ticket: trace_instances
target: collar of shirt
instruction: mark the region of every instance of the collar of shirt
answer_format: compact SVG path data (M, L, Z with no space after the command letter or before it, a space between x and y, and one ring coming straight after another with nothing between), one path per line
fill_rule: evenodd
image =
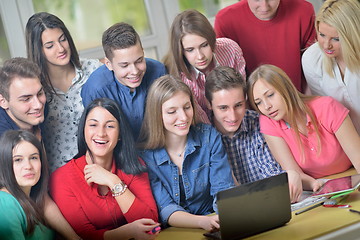
M66 95L69 91L70 93L70 90L74 84L75 84L81 80L83 76L83 72L82 69L80 69L74 66L75 70L75 76L72 80L72 83L67 93L65 93L59 89L54 87L56 91L57 94L60 95Z
M115 76L116 75L113 75L114 79L114 80L116 83L117 88L122 90L120 91L126 93L127 93L132 96L135 96L136 94L137 88L139 88L140 87L142 83L136 88L135 88L132 92L130 87L126 86L121 83L120 82ZM142 80L144 80L143 78Z
M3 128L5 133L5 129L7 130L11 129L15 130L20 129L18 125L13 121L6 111L6 110L0 107L0 123L2 130ZM1 133L0 136L2 135Z
M247 132L248 132L248 128L246 122L244 121L243 120L240 126L236 131L232 137L231 138L224 134L221 134L222 138L227 139L231 141L231 140L236 138L236 137L242 133Z
M82 79L82 78L84 74L82 69L80 68L75 67L75 76L73 80L72 79L72 84L74 84Z
M248 127L246 121L242 121L240 126L233 136L233 138L239 135L244 132L246 132L244 133L248 132Z
M289 124L283 120L280 120L279 122L281 129L285 129L283 130L289 129L291 128ZM307 121L306 124L307 127L311 126L311 120L308 114L306 114Z
M200 75L204 75L204 73L198 70L198 69L191 65L192 72L194 73L195 77L196 80L199 76ZM219 64L217 60L216 55L217 54L213 53L213 61L215 65L215 67L219 66Z

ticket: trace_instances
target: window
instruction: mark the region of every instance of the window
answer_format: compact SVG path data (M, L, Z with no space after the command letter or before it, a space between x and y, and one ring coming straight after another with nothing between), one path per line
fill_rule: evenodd
M0 46L1 58L5 59L10 57L21 56L26 56L26 52L24 31L27 20L34 12L46 11L56 15L63 20L71 33L81 57L88 58L103 58L104 54L101 44L102 33L113 24L117 22L123 21L133 25L136 30L140 35L145 52L145 56L159 60L164 56L168 49L168 32L174 18L179 12L189 8L194 8L198 10L208 17L212 23L214 18L218 10L237 1L238 0L121 0L73 0L69 1L59 0L0 0L0 12L5 27L6 39L1 28L0 44L7 40L9 46L4 48L8 51L3 55L3 45Z
M179 8L179 12L183 11L187 9L195 9L197 10L206 16L213 25L215 17L215 16L219 10L234 3L238 2L238 0L177 0L178 2Z
M10 53L7 41L5 34L5 32L2 20L0 15L0 65L2 65L5 60L10 58Z
M151 58L158 59L164 54L164 50L163 43L168 39L153 39L161 36L160 32L166 29L164 13L160 5L161 0L129 0L125 1L109 0L75 0L71 1L55 0L33 0L34 10L36 12L44 11L49 12L59 17L65 24L69 30L82 57L95 58L102 58L104 55L101 44L101 40L103 32L114 23L123 21L132 24L141 37L146 56ZM152 13L150 9L154 9L158 10L157 14ZM156 16L155 19L149 15Z
M59 17L65 24L69 30L74 40L78 50L88 49L101 46L101 38L104 31L113 24L119 22L125 22L131 24L141 36L146 36L151 34L151 31L148 17L145 5L143 0L120 1L114 0L81 0L73 1L53 0L49 1L43 0L33 0L34 8L35 12L40 12L42 11L51 13Z
M239 0L178 0L180 9L180 11L183 11L187 9L195 9L199 11L209 18L213 18L219 10L238 1Z

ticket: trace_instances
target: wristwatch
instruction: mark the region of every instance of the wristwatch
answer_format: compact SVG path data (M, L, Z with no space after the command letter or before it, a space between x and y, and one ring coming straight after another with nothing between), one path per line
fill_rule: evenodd
M113 198L114 197L116 197L121 195L126 191L127 187L127 185L122 182L115 184L111 190Z

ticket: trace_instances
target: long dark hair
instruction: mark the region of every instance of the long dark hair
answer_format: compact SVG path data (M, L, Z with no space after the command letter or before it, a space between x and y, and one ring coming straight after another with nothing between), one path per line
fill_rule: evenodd
M22 207L26 215L27 221L27 234L32 234L36 226L40 223L45 224L44 215L44 209L45 197L47 193L47 187L49 175L46 156L42 145L35 135L25 130L9 130L4 133L0 139L0 188L6 188L18 201ZM41 163L41 175L39 181L31 188L30 197L28 197L17 183L13 167L13 150L22 140L33 144L39 152Z
M184 51L183 47L182 42L183 37L187 34L194 34L205 38L208 42L213 52L215 51L216 43L216 35L214 30L211 24L207 18L203 14L198 11L194 9L190 9L182 12L177 15L173 21L170 30L170 44L169 49L163 60L166 67L171 75L178 77L180 76L180 72L184 73L188 79L194 80L191 75L191 65L188 61L184 55Z
M62 30L69 44L71 52L71 56L70 61L76 68L80 68L81 66L78 53L73 40L70 33L61 19L54 15L46 12L39 12L31 16L27 22L25 31L26 33L26 40L27 54L28 58L36 63L41 69L41 80L43 85L46 92L52 94L57 94L50 80L50 77L48 71L47 61L42 49L43 49L42 38L42 33L47 29L53 29L58 28Z
M101 107L105 109L116 118L119 124L120 133L119 134L121 137L114 149L114 156L116 168L122 170L127 174L131 174L136 175L146 171L146 167L139 161L137 150L136 150L133 136L129 125L126 117L116 102L110 99L106 98L98 98L91 102L85 109L81 117L78 128L78 154L73 158L78 158L86 154L87 151L89 151L91 157L91 152L86 143L84 130L87 116L91 110L97 107Z

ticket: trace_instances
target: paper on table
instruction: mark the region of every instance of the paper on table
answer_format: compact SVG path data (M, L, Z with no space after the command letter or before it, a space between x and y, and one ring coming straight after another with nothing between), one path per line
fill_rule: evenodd
M308 207L312 205L316 204L320 202L324 202L327 198L328 197L314 197L310 196L314 193L311 191L303 191L303 192L300 198L300 201L296 203L291 204L291 210L294 211L303 208Z

